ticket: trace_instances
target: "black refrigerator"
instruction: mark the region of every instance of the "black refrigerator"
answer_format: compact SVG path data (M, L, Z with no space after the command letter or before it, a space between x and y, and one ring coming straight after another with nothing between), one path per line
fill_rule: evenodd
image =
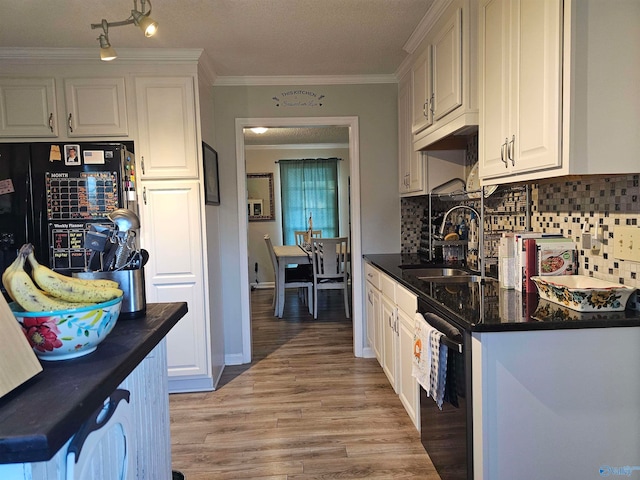
M116 143L0 143L0 273L13 261L20 247L27 242L34 244L37 261L55 270L68 275L74 272L87 270L89 253L84 247L85 234L95 225L113 226L107 214L118 208L130 208L137 212L135 185L135 166L132 142Z

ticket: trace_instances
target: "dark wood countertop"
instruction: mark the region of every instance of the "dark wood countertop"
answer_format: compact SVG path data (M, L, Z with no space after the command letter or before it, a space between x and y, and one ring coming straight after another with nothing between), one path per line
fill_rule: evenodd
M27 382L0 399L0 464L48 461L74 435L85 421L156 346L187 312L187 303L147 304L146 316L136 319L119 319L111 333L98 347L96 351L86 356L64 361L42 361L43 371Z

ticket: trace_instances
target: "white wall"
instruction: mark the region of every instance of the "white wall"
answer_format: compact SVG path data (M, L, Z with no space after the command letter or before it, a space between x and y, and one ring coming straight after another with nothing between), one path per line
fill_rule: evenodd
M235 118L358 116L360 131L360 163L362 252L367 253L383 253L398 252L400 248L400 201L398 193L397 142L397 84L368 84L364 85L330 85L297 87L285 86L214 86L215 147L219 154L221 203L219 221L221 248L222 290L225 336L225 356L227 364L236 363L242 358L242 340L239 259L248 252L239 252L239 221L246 221L246 216L238 212L235 139ZM292 103L277 102L274 98L282 99L285 93L298 90L324 95L321 101Z

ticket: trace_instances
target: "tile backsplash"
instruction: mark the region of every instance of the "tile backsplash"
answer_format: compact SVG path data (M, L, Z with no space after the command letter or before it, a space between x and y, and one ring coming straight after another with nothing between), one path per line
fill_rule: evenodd
M640 174L608 176L585 176L546 180L528 185L531 210L531 230L536 232L557 233L574 240L578 246L580 274L623 284L640 289L640 263L613 258L613 229L617 226L631 226L640 227ZM486 258L488 266L497 262L496 242L502 231L524 230L526 226L526 189L503 187L485 201ZM416 253L420 251L420 240L422 232L426 233L429 213L429 196L404 197L401 201L402 242L401 249L402 253ZM603 242L598 254L581 248L581 236L583 228L595 234L597 225L602 227ZM440 212L452 207L452 203L432 199L432 212ZM640 300L637 295L629 302L631 307L640 310Z

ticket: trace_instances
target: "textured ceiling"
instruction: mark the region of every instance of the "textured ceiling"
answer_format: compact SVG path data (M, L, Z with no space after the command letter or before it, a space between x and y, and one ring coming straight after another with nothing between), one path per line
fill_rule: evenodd
M253 133L250 129L245 129L244 135L245 139L245 145L249 146L262 145L284 145L293 144L297 145L312 144L341 144L346 146L349 141L349 129L346 127L314 127L296 128L290 127L288 128L270 128L267 132L260 134Z
M393 74L407 55L402 48L431 5L432 0L153 0L152 17L159 22L159 31L153 38L145 38L136 26L113 27L108 31L113 48L204 48L218 76L361 75L376 75ZM75 0L53 1L23 0L0 0L0 47L94 47L98 55L97 37L102 30L91 30L90 23L99 23L103 17L110 22L127 19L134 4L132 0Z

